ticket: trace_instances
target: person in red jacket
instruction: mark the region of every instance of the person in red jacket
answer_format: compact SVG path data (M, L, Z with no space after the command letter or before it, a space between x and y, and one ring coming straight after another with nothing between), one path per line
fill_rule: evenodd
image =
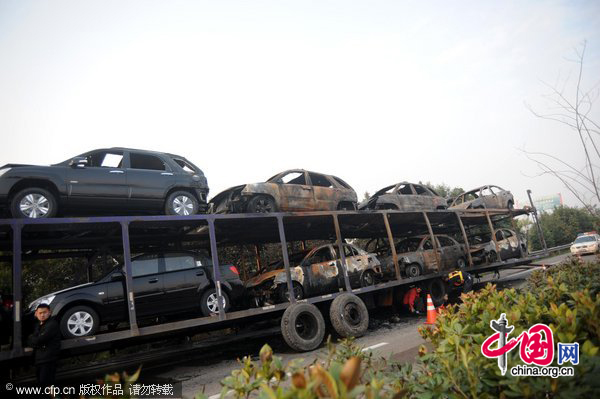
M416 287L412 286L405 294L403 300L403 304L405 308L412 314L418 314L424 311L424 304L422 298L420 297L421 289L420 287Z

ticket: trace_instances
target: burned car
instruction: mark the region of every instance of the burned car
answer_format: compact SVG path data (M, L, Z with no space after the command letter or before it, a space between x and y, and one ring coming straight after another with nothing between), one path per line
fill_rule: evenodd
M488 263L493 263L501 260L505 260L513 258L521 258L527 256L527 248L525 240L518 234L514 231L509 229L496 229L495 236L500 252L499 256L494 240L491 237L490 232L476 235L469 238L470 246L470 251L473 259L479 263L487 262Z
M0 208L6 208L14 218L49 218L65 212L71 212L88 216L105 213L129 212L142 213L160 213L183 216L207 211L207 197L209 189L203 172L184 157L177 155L158 152L123 148L111 148L91 151L54 165L44 166L9 164L0 167Z
M436 241L441 264L442 265L438 265L438 260L430 235L423 235L406 238L397 242L395 246L401 273L405 274L408 277L415 277L444 270L452 270L465 267L467 258L466 249L464 245L459 243L451 237L444 235L435 235ZM391 252L388 245L388 249L385 257L381 259L381 265L384 278L395 278L395 269Z
M274 176L265 182L241 185L230 188L216 195L211 201L214 213L267 213L281 211L319 211L342 210L353 210L357 208L357 194L348 184L338 177L299 169L285 171Z
M388 209L406 211L417 211L446 209L447 205L446 200L429 187L419 184L404 182L386 187L378 191L367 200L359 205L359 210L376 209Z
M497 186L489 185L485 185L461 194L454 199L450 205L450 209L480 209L484 208L497 209L502 209L504 208L513 209L514 205L514 199L512 193Z
M334 292L344 285L344 278L341 268L341 261L337 246L332 244L326 244L310 250L294 254L289 257L294 296L298 299ZM257 306L261 306L268 303L277 303L285 301L289 298L286 274L282 260L269 265L270 270L252 278L245 283L245 287ZM381 271L380 264L375 254L369 253L353 245L344 243L343 246L349 280L353 288L375 284L376 279L381 278Z

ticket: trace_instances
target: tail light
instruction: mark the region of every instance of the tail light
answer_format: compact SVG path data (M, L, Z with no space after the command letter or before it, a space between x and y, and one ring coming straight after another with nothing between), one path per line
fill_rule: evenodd
M237 275L239 275L239 273L236 267L234 266L230 266L230 271Z
M8 298L1 301L3 302L2 304L4 308L9 310L12 309L14 304L12 299L8 299Z

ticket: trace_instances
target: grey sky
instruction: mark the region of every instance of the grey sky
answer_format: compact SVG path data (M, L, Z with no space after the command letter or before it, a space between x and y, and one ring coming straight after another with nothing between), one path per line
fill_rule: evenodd
M402 180L441 182L468 189L484 184L496 184L511 190L523 201L528 187L538 196L567 191L551 177L533 178L535 166L520 152L521 148L551 152L582 165L583 159L574 135L555 123L535 119L524 105L525 101L541 108L540 95L548 91L540 81L554 82L575 70L565 59L582 40L588 39L584 86L600 81L600 3L596 1L499 1L495 2L349 1L0 1L0 163L55 163L94 148L125 146L183 154L204 170L213 195L232 185L263 180L282 170L299 167L339 175L362 194ZM568 204L575 205L573 197L564 195ZM600 120L598 103L593 118Z

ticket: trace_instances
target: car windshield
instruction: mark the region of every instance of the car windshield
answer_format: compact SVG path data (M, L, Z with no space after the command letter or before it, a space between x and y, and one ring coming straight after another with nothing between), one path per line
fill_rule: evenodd
M575 241L575 244L580 243L588 242L592 242L596 241L596 238L593 236L580 236L582 237L578 237Z
M419 245L422 239L418 237L411 237L413 238L408 238L404 240L403 240L396 244L396 249L397 253L402 253L418 251Z

